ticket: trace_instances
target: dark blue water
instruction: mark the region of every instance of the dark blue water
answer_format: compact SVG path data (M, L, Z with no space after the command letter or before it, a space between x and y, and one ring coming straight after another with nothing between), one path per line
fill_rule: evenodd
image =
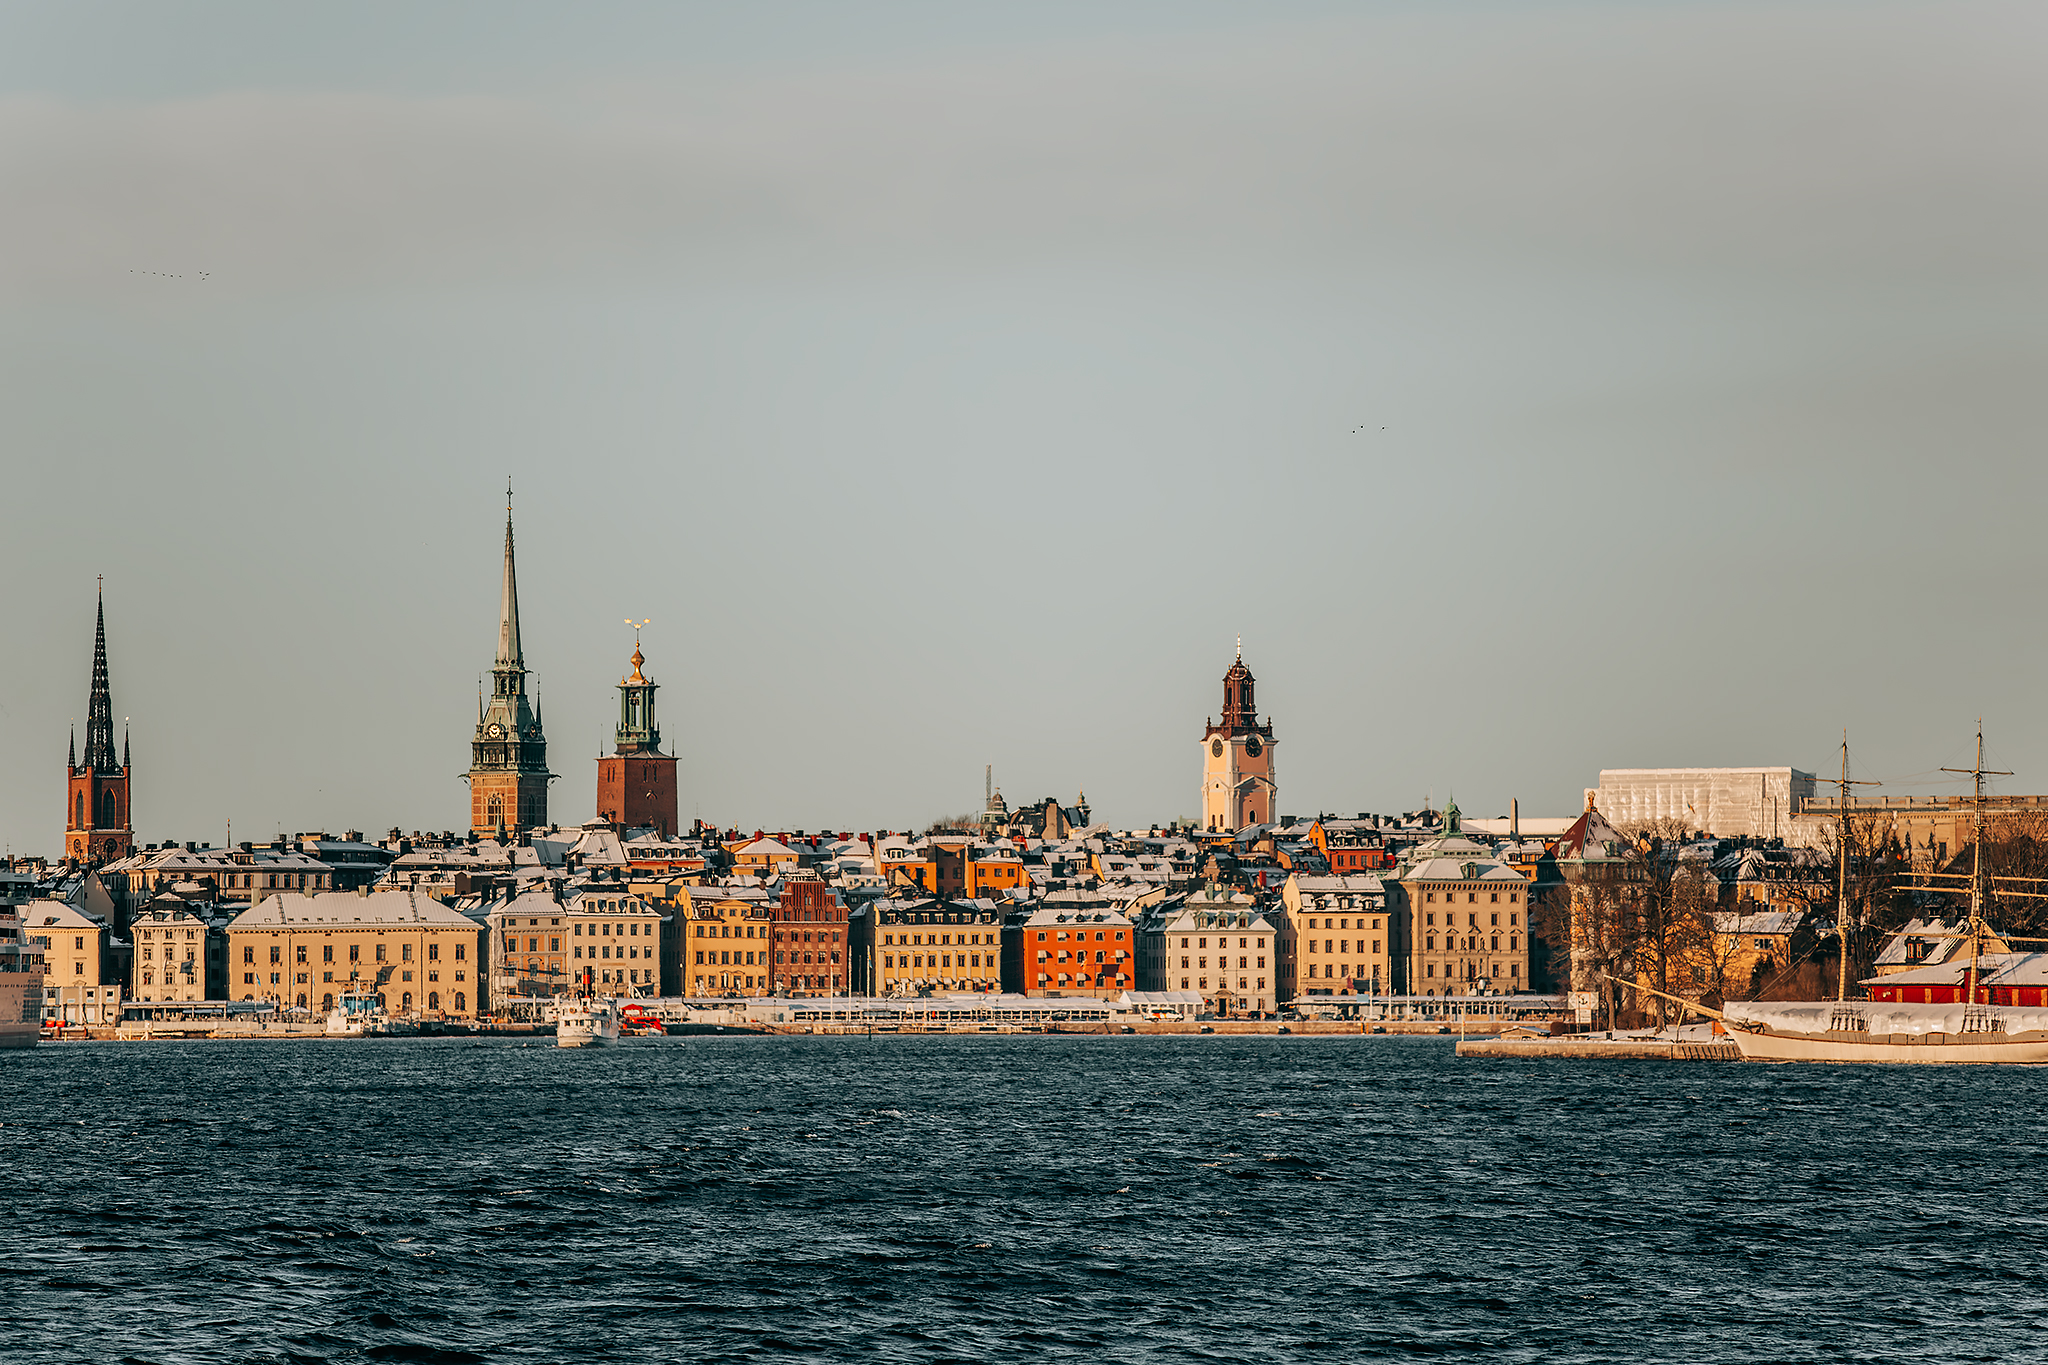
M2048 1356L2048 1223L2042 1211L2044 1070L1459 1062L1438 1038L691 1039L576 1052L490 1040L60 1045L0 1056L0 1350L10 1362L982 1360L1341 1361L1409 1356L1504 1361L2010 1360Z

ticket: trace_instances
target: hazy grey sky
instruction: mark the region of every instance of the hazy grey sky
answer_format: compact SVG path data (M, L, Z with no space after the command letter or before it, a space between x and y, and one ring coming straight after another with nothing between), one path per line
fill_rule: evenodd
M477 677L492 659L504 477L517 483L525 646L541 684L560 820L586 818L637 616L691 814L745 825L897 827L976 804L985 761L1013 801L1086 791L1118 823L1197 812L1198 744L1238 632L1276 726L1283 811L1402 809L1454 789L1468 812L1569 813L1602 766L1830 762L1845 725L1862 767L1904 793L1967 753L1980 712L2010 790L2048 791L2040 599L2048 345L2048 12L2033 4L1260 4L0 4L0 445L7 471L0 825L15 852L59 850L66 722L85 716L94 574L105 573L116 715L133 717L140 838L461 825Z

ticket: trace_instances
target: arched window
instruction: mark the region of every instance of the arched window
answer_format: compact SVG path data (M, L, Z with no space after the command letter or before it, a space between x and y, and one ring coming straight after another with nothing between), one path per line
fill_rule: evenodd
M114 793L110 790L103 790L99 797L99 811L98 828L117 828L119 824Z
M334 1005L334 996L330 993L325 993L323 997L321 1006L322 1010L331 1011Z
M428 1008L436 1010L440 1009L440 998L438 992L430 992L428 996Z
M74 828L79 829L87 828L85 816L85 797L83 791L76 794Z
M296 999L296 1004L297 1008L304 1009L307 1005L307 996L301 992Z
M494 794L488 798L486 806L486 823L494 827L503 822L504 804L501 796Z
M405 992L402 996L402 1009L410 1011L413 1004L413 996L411 992Z
M466 1003L465 994L461 992L457 992L454 996L454 1006L457 1012L463 1012L466 1008Z

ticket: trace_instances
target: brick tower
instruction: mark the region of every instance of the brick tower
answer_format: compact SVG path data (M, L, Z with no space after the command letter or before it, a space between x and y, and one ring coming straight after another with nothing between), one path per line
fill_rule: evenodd
M500 630L489 702L480 697L469 782L472 802L471 832L478 837L514 839L535 827L547 825L547 785L552 777L547 768L545 739L539 710L529 704L519 627L510 485L503 558Z
M636 635L631 674L620 682L620 720L615 733L615 752L598 757L597 816L623 828L655 829L664 839L676 835L678 821L677 758L660 752L660 734L655 713L656 685L643 676L644 658Z
M116 763L112 735L110 690L105 638L103 590L97 614L88 715L88 730L84 764L78 763L74 730L67 762L67 789L65 858L83 864L107 863L127 856L133 851L128 744L125 732L120 762Z

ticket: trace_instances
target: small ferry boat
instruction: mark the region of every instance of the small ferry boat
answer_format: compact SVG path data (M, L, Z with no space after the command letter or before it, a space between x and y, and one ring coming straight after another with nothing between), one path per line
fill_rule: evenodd
M335 1008L328 1015L325 1024L325 1033L330 1036L361 1036L382 1031L386 1023L381 999L376 994L368 992L350 992L337 997Z
M618 1041L622 1025L622 1013L617 1002L608 998L581 997L563 1004L556 1013L556 1039L559 1047L578 1047L609 1044Z

